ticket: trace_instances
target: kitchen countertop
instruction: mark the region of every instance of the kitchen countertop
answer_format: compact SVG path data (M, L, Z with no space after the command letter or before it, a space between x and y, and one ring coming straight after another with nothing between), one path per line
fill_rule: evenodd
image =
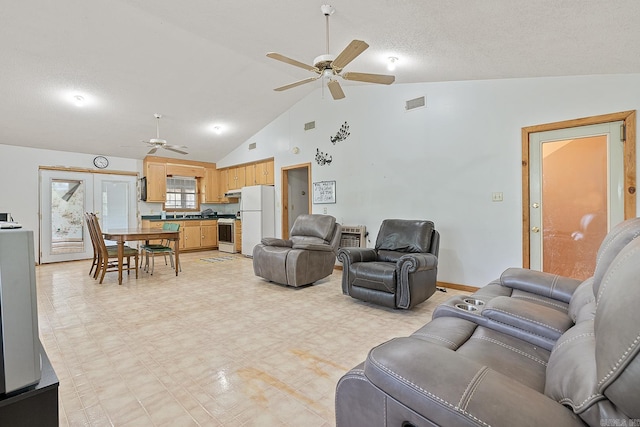
M161 219L161 215L144 215L140 218L143 220L158 221L180 221L203 220L216 220L222 218L232 218L236 219L236 214L223 214L207 216L203 217L203 216L197 214L187 215L185 218L180 215L174 218L172 214L167 214L166 219Z

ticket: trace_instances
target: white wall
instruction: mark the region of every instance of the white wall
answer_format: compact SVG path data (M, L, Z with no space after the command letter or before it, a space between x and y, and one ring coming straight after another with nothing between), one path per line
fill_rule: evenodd
M433 220L441 235L439 266L439 281L482 287L508 267L522 265L521 212L521 127L640 108L640 74L407 84L395 84L390 86L362 85L345 87L346 99L334 102L326 92L324 100L319 89L304 99L216 164L221 167L275 156L276 217L281 218L280 167L312 161L312 181L336 180L337 204L313 206L313 213L322 213L324 208L344 225L366 225L369 232L369 246L373 246L381 221L386 218L421 218ZM333 145L329 140L346 120L352 133L347 140ZM403 109L406 101L423 95L427 96L427 107L407 112ZM317 148L333 156L331 166L318 166L314 159ZM504 202L491 202L491 192L504 192ZM304 131L304 122L316 121L316 129ZM300 147L300 154L292 154L292 147ZM277 235L281 235L281 222L277 221ZM255 142L257 149L248 150L248 145Z
M0 144L0 207L0 212L10 212L16 221L20 222L25 229L34 230L36 261L38 257L37 253L39 246L39 178L38 167L43 166L57 166L94 169L93 162L95 155L91 155L13 146ZM109 157L110 164L106 170L136 172L142 172L142 160Z

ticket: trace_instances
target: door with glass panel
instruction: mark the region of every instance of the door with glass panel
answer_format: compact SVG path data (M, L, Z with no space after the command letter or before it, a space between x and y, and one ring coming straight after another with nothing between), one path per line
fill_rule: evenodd
M530 135L529 149L530 161L530 268L580 279L585 279L593 275L597 250L609 229L624 220L624 153L621 138L621 121L594 125L534 133Z
M131 228L137 225L136 176L126 176L50 170L40 170L40 263L48 263L93 258L93 248L84 218L84 212L95 212L99 217L102 228Z

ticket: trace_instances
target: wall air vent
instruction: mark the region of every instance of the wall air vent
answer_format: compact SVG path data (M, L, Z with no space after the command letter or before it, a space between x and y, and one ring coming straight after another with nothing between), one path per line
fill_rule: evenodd
M256 149L257 143L255 142L249 144L248 149L251 150Z
M410 111L416 109L421 108L426 106L426 98L427 97L424 96L420 97L409 100L406 101L405 109L406 111Z
M312 121L304 124L304 129L305 131L310 130L315 128L315 121Z

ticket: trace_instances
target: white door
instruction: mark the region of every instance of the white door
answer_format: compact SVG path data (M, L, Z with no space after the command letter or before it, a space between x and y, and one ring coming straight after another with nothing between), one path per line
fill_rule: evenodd
M93 258L93 249L88 230L85 225L84 212L94 212L99 216L102 229L115 228L132 228L137 226L137 193L136 188L137 180L135 176L114 175L59 171L40 170L40 263L48 263Z
M93 249L88 230L85 225L84 213L93 211L93 176L89 173L72 173L61 171L41 170L40 178L40 263L45 263L92 258L93 254Z
M593 274L597 249L610 228L624 220L624 156L621 138L621 122L607 123L530 134L530 265L532 269L583 279Z
M113 229L137 228L137 177L133 176L94 174L94 195L95 195L93 208L100 220L102 230Z

